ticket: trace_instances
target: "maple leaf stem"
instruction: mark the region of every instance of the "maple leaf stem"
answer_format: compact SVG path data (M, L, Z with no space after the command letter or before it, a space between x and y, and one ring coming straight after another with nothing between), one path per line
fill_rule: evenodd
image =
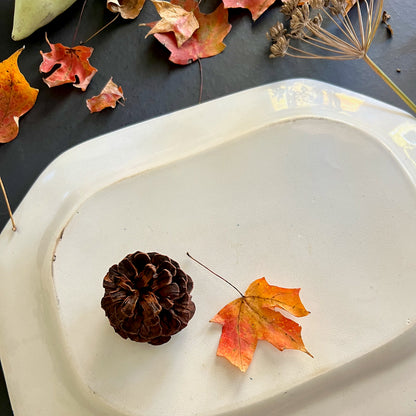
M225 282L233 288L239 293L242 298L245 298L244 294L235 286L230 282L226 279L220 275L216 273L199 261L189 254L189 252L186 252L187 256L213 274Z
M90 36L87 40L83 41L80 42L80 45L88 42L100 33L115 21L120 15L120 13L118 13L114 18L97 31Z
M202 64L200 58L198 58L199 69L200 73L200 88L199 99L199 103L203 102L202 101L203 83L203 73Z
M78 33L81 21L84 11L87 1L88 0L84 0L84 1L80 14L75 31L73 37L71 45L71 47L73 47L75 43Z
M9 215L11 220L12 226L12 230L14 231L18 230L17 229L12 213L10 206L5 188L1 176L0 178L0 186L5 200Z

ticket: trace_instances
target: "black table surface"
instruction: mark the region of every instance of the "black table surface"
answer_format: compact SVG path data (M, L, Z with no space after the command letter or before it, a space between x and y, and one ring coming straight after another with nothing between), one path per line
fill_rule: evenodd
M45 38L46 31L50 42L70 45L76 28L83 2L79 0L55 20L26 39L16 42L11 39L14 5L13 0L0 0L0 62L25 44L25 49L19 58L20 69L32 86L39 89L37 104L21 119L19 135L13 142L0 145L0 174L6 187L12 209L16 208L41 172L62 152L93 137L136 123L191 106L198 105L200 90L200 71L198 63L182 66L168 62L169 52L152 37L144 38L148 29L137 24L158 20L154 7L148 0L139 17L133 21L118 20L86 44L95 49L90 61L98 70L86 92L68 85L49 89L38 70L41 60L40 51L49 51ZM280 17L279 0L253 24L248 10L230 8L228 17L233 28L224 41L227 47L220 55L202 60L203 81L202 102L268 83L297 77L317 79L368 95L408 111L406 106L362 60L342 61L305 60L288 58L270 60L268 56L269 43L264 34ZM385 0L384 8L391 16L390 22L394 31L393 36L389 36L384 26L380 27L368 54L412 99L416 101L416 7L413 0ZM91 115L85 105L85 99L97 94L111 76L123 88L126 99L125 105ZM88 0L79 28L77 40L84 40L115 16L105 9L105 0ZM3 377L0 376L0 416L13 415ZM0 230L6 225L8 218L6 206L0 197ZM209 13L220 3L216 0L202 0L201 10Z

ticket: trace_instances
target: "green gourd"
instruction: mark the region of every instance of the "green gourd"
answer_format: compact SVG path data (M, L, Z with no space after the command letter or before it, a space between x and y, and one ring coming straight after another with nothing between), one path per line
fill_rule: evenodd
M15 5L13 26L11 38L17 41L25 38L32 34L33 32L47 24L73 4L77 0L15 0Z

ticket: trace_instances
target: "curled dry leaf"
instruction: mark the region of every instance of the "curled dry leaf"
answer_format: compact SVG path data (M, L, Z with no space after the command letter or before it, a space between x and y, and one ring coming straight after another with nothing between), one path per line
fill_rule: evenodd
M225 45L222 41L232 28L228 21L228 12L221 3L216 10L209 14L204 14L199 11L198 5L199 3L193 0L172 0L172 4L181 6L185 10L193 12L199 24L199 28L194 32L190 39L183 43L181 47L178 47L174 34L170 32L166 33L154 33L155 38L165 46L171 53L169 60L177 64L184 65L188 64L198 59L213 56L220 53L224 50ZM156 22L145 24L152 28L156 25Z
M124 98L123 92L121 87L116 85L111 78L110 79L98 96L95 96L91 98L86 100L86 104L89 109L91 113L99 112L108 107L114 108L119 100Z
M390 36L393 36L394 31L393 30L391 26L388 22L388 20L392 17L385 11L383 11L382 17L382 21L385 26L387 31Z
M250 284L244 296L237 299L226 305L211 321L223 325L222 333L216 355L227 358L230 362L244 372L248 369L255 351L258 340L266 340L280 350L289 349L296 349L311 355L305 347L301 335L301 327L295 322L282 315L276 308L280 308L297 317L305 316L309 313L303 305L299 297L299 289L290 289L269 285L264 277L256 280Z
M17 61L19 56L23 48L18 50L7 59L0 63L0 143L6 143L16 138L19 130L19 117L26 113L32 108L36 101L38 93L38 89L32 88L27 81L19 69Z
M74 87L81 88L84 92L97 71L97 69L90 65L89 60L94 48L83 46L67 47L59 43L51 44L46 36L46 40L52 50L46 53L40 52L43 58L43 60L40 66L40 71L44 73L49 73L56 65L60 66L50 75L43 80L50 88L68 83L72 83Z
M198 21L192 11L188 11L178 5L173 4L167 1L163 1L151 0L162 19L154 24L151 30L147 33L146 37L152 34L159 33L173 32L176 38L178 49L182 46L184 42L188 40L199 27Z
M135 19L140 13L146 0L107 0L107 7L110 11L115 13L119 13L123 19Z

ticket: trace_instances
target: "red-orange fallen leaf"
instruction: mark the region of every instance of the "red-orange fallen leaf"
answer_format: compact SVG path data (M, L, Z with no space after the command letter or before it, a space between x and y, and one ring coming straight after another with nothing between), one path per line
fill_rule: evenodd
M38 93L38 89L32 88L27 81L19 69L17 61L19 56L23 48L17 51L7 59L0 63L0 143L6 143L11 141L17 136L19 129L19 117L26 113L32 108L36 101Z
M228 21L228 11L224 9L223 4L220 4L216 10L209 14L204 14L199 11L198 5L199 3L193 0L172 0L172 4L178 5L189 11L193 12L200 26L187 41L179 48L177 44L175 36L172 32L166 33L155 33L154 35L171 53L169 60L177 64L184 65L188 64L198 59L213 56L220 53L224 50L225 45L222 41L232 28ZM155 26L156 22L145 24L152 28Z
M151 30L147 33L146 37L152 34L159 33L173 32L176 38L178 49L182 46L184 42L188 40L199 27L198 21L192 11L188 11L178 5L173 4L167 1L158 1L152 0L152 2L156 8L157 11L162 18L161 20L155 23Z
M223 0L225 8L246 8L251 12L252 18L254 21L264 13L276 0Z
M222 333L216 355L227 358L232 364L238 367L241 371L245 372L250 364L256 348L258 340L266 340L280 350L289 349L296 349L311 355L306 349L301 338L301 327L295 322L285 317L274 308L280 308L297 317L305 316L309 313L304 307L299 297L299 289L287 289L269 285L264 277L256 280L250 284L244 296L237 299L226 305L211 321L223 325Z
M120 99L124 99L122 88L114 83L111 77L110 79L98 96L95 96L91 98L86 100L87 107L88 107L91 113L99 112L108 107L115 108L116 104Z
M107 0L107 9L115 13L120 13L121 17L125 19L135 19L140 13L146 0Z
M56 64L61 66L50 75L43 80L50 88L68 83L72 83L74 87L81 88L84 92L98 69L91 66L88 60L93 52L93 48L84 46L67 47L59 43L51 44L46 36L46 40L51 48L51 52L44 53L40 52L43 58L43 60L40 66L40 72L47 73L53 69Z

